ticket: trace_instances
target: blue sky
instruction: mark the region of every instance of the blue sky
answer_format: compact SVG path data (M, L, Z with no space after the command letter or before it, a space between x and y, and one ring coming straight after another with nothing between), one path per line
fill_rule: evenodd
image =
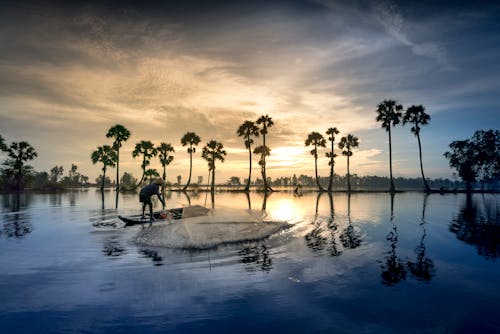
M500 129L500 4L493 2L318 1L229 1L206 1L164 2L148 1L104 2L2 2L0 8L0 134L9 141L27 140L38 150L39 158L32 163L37 170L48 170L55 165L63 165L67 171L71 163L76 163L84 174L96 177L100 168L90 165L90 152L98 146L110 143L105 137L106 130L118 122L130 129L133 135L124 146L122 170L140 175L139 163L130 156L134 144L141 140L172 143L176 149L175 159L168 172L171 181L180 175L187 179L188 154L180 144L181 135L192 130L202 136L202 145L212 138L221 141L228 151L227 161L217 168L219 183L233 175L245 177L247 173L247 154L241 139L234 135L239 124L268 113L275 122L267 140L272 149L268 175L272 177L314 172L313 160L303 142L311 131L325 132L328 127L335 126L341 130L340 137L350 132L360 138L360 144L351 161L351 172L361 175L388 175L388 151L387 134L375 121L377 104L385 99L395 99L404 105L423 104L431 117L431 123L421 131L426 175L430 177L451 177L452 173L443 155L451 141L470 137L478 129ZM419 177L417 143L409 128L397 127L393 136L394 175ZM199 158L195 160L193 175L206 175L206 163ZM336 172L345 173L345 157L337 157ZM320 174L328 175L327 159L320 157Z

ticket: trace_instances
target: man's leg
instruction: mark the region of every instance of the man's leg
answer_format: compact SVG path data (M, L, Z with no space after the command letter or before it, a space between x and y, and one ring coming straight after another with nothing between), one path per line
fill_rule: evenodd
M150 219L150 221L153 221L153 210L152 203L149 203Z
M146 203L142 203L142 219L145 219L145 211Z

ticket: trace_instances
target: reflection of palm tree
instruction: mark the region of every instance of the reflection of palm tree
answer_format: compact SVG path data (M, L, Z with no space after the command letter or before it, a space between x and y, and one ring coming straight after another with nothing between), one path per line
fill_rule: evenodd
M260 210L265 211L266 211L267 204L267 200L269 196L270 195L266 192L265 191L263 200L262 205L262 209Z
M196 147L201 141L201 139L196 133L192 132L188 132L181 138L181 142L182 146L186 146L189 145L188 150L189 155L190 153L190 165L189 176L188 180L186 184L183 188L183 191L186 191L190 184L192 172L192 156L196 151Z
M248 210L249 210L253 209L251 207L251 200L250 195L247 191L246 194L245 192L248 204Z
M140 185L144 179L146 175L146 167L150 164L150 160L151 158L156 156L157 155L157 151L154 145L151 141L145 141L143 140L136 144L133 153L132 151L132 155L134 158L141 155L143 156L143 160L141 166L143 173L141 178L139 182L137 183Z
M419 244L415 250L417 257L415 262L408 261L407 266L410 272L417 280L426 281L430 281L435 272L434 267L433 261L425 256L425 247L424 240L426 236L425 221L425 214L426 206L428 195L425 195L423 205L422 216L420 225L422 228L423 233Z
M114 138L113 149L116 150L116 190L119 191L119 151L122 145L122 143L128 140L131 134L129 130L123 126L118 124L109 129L106 135L106 137L110 138Z
M351 149L359 146L359 140L356 136L349 134L346 136L342 137L338 145L338 147L342 150L342 155L346 156L347 158L347 176L348 192L352 191L351 190L350 177L350 172L349 168L350 162L350 158L353 154L352 150Z
M319 181L318 172L317 162L318 156L318 146L321 147L325 147L326 145L326 141L322 135L320 133L316 132L311 132L308 136L305 142L305 145L308 146L312 145L314 148L310 151L312 156L314 156L315 166L315 172L316 182L318 187L320 191L325 191L325 190L321 185Z
M224 148L223 144L215 140L210 140L204 147L202 152L202 156L208 163L209 171L212 175L211 186L211 191L213 194L215 187L215 171L216 167L215 164L216 160L220 160L221 162L225 162L225 157L227 154Z
M0 134L0 151L7 151L7 145L5 143L4 139Z
M118 257L126 253L126 249L122 246L120 242L116 236L113 236L106 238L104 242L102 253L106 256L114 258Z
M246 247L239 251L238 254L240 257L240 262L246 265L246 270L253 271L254 269L251 264L257 265L257 268L265 272L269 272L272 268L272 260L270 256L268 247L264 244L260 245Z
M351 195L349 192L347 196L348 203L347 208L348 225L340 236L340 239L344 248L354 249L360 246L361 244L361 238L359 234L357 233L352 225L351 217L350 212L350 207Z
M331 143L331 151L326 153L326 157L328 157L329 158L330 174L329 182L328 191L331 192L333 188L334 168L335 161L333 160L338 156L334 153L334 149L335 135L339 133L339 130L335 127L331 128L329 128L325 133L329 136L328 139Z
M262 125L262 129L259 131L262 135L263 139L263 145L255 149L253 153L261 154L261 158L259 164L261 167L261 172L264 184L264 189L267 193L267 191L274 191L268 183L266 173L266 156L270 156L270 149L266 145L266 135L268 132L268 128L274 125L272 118L267 115L262 115L256 122L257 125Z
M397 244L398 238L398 234L397 227L394 223L394 193L391 193L391 215L390 220L392 224L392 229L386 237L386 240L390 241L391 249L388 253L388 256L386 256L384 265L382 265L382 283L385 285L393 285L398 283L402 280L406 279L406 270L404 265L402 261L398 257L396 253Z
M254 122L250 121L246 121L238 128L237 132L238 136L244 137L245 141L245 146L249 152L249 174L245 188L245 191L248 192L250 188L251 179L252 165L252 151L251 146L254 142L251 136L257 137L259 134L259 129Z
M28 206L29 200L29 195L25 194L21 197L21 193L17 192L15 194L3 196L4 200L3 206L13 213L9 215L5 216L2 223L3 225L0 231L0 236L4 235L8 238L22 238L28 234L32 232L33 228L31 223L29 220L29 215L23 210L20 211L22 197L25 201L22 206Z
M112 149L110 145L104 145L98 147L96 151L92 152L91 157L93 164L95 164L99 162L103 164L102 170L103 172L101 183L101 191L104 191L104 186L107 167L114 167L116 162L116 151Z
M425 109L422 105L416 106L413 105L407 109L404 115L403 120L403 125L407 123L412 123L413 125L410 132L414 133L417 138L419 150L420 167L421 171L422 178L425 188L426 192L430 192L430 188L425 178L423 169L422 156L421 142L420 137L420 125L427 125L430 120L430 116L426 113L425 114Z
M333 197L332 193L328 193L329 202L330 206L330 217L329 217L327 226L330 231L331 235L331 241L329 247L330 255L333 256L340 256L342 253L342 251L338 250L338 246L337 246L335 234L336 234L338 227L334 220L335 218L334 206Z
M385 100L379 104L376 111L378 114L375 121L382 123L382 127L388 132L389 140L390 180L390 191L393 192L395 191L392 172L392 151L391 130L391 126L395 126L400 122L402 115L401 111L404 107L393 100Z
M191 199L188 193L187 192L183 192L184 196L185 195L188 202L188 206L191 206Z

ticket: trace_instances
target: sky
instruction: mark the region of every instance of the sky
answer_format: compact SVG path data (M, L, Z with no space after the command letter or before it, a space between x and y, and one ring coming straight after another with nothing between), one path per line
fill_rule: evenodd
M248 152L236 131L245 120L255 121L260 115L269 115L274 123L265 140L272 152L268 160L268 176L274 178L296 174L314 175L314 160L304 142L311 131L325 133L330 126L340 129L339 138L351 133L361 141L350 161L350 173L385 176L389 174L387 132L375 121L377 104L386 99L395 99L404 106L424 105L432 121L421 130L424 169L427 177L454 178L444 154L452 141L470 138L476 130L500 129L500 3L493 1L476 2L440 1L330 1L326 0L268 1L187 1L22 1L2 1L0 7L0 133L8 142L26 140L38 151L38 158L30 163L39 171L49 171L54 165L62 165L67 173L72 163L93 180L100 172L100 166L91 164L90 153L98 147L113 142L104 135L114 124L122 124L132 132L131 138L122 146L120 169L141 177L140 159L133 159L131 153L140 140L171 143L175 149L174 160L167 170L167 179L174 182L179 174L184 182L188 178L189 156L179 139L188 131L197 133L202 139L193 162L193 179L208 176L207 164L201 157L201 149L211 138L222 142L227 152L226 162L216 164L216 183L224 183L230 176L248 177ZM409 126L393 128L393 170L395 176L419 177L418 143ZM320 176L329 176L328 160L321 149L318 162ZM346 174L346 158L338 155L334 171ZM255 162L252 177L261 176ZM161 169L159 161L153 160L151 167Z

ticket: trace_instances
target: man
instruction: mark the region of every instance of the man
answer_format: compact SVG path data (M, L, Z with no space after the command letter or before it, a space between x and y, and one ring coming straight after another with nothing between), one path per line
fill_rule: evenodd
M151 200L151 196L157 195L163 206L164 209L165 205L165 202L160 193L160 186L163 184L163 180L161 178L157 178L154 182L142 188L139 195L142 206L142 219L145 219L145 208L147 204L149 207L150 217L150 221L153 221L153 206Z

